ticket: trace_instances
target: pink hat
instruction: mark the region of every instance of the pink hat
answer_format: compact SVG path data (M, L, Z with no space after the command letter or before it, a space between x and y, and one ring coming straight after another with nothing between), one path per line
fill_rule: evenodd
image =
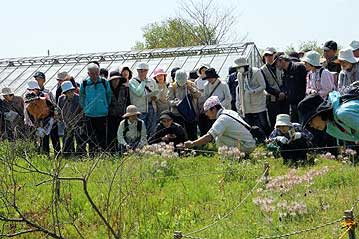
M165 75L166 78L167 74L162 68L156 68L154 71L154 77L153 75L154 78L159 75Z
M222 106L220 101L218 97L219 96L212 96L210 97L205 101L204 106L204 111L207 111L213 107L217 105L218 105Z

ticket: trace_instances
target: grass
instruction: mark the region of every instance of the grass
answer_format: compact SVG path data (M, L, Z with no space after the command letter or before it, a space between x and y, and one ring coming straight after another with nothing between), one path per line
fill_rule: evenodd
M291 170L278 159L261 157L241 162L225 160L216 155L165 159L159 156L143 157L130 156L125 158L109 157L102 159L89 179L89 191L96 204L114 228L120 232L123 238L173 238L174 231L180 231L185 234L205 226L220 218L235 207L247 194L253 188L263 171L264 162L269 161L271 181L275 177L285 175ZM192 236L204 238L256 238L262 236L282 234L319 225L342 217L344 210L350 209L353 203L359 196L359 168L324 158L318 160L314 166L299 168L296 173L303 176L311 170L322 170L326 165L329 171L321 176L314 177L310 183L300 183L286 192L265 189L265 185L261 182L257 190L238 208L227 218L210 228ZM18 207L31 219L53 230L52 211L52 181L36 186L36 184L50 178L34 173L15 172L8 169L10 153L3 148L0 150L2 162L0 172L3 176L1 180L2 193L0 198L9 197L6 193L12 190L11 179L12 172L17 184ZM72 223L80 230L85 238L108 238L108 231L85 197L81 182L61 182L59 215L63 236L67 238L81 238ZM89 160L76 161L72 160L64 160L60 177L76 177L86 174L93 161ZM310 232L290 237L291 238L338 238L343 231L338 223ZM306 212L283 216L285 212L275 206L282 201L289 203L301 203L306 205ZM31 153L29 157L31 162L43 171L51 171L54 161ZM272 198L274 210L263 210L260 205L255 204L254 199ZM4 223L0 222L0 226L10 232L26 228L12 223ZM0 204L0 214L10 213L14 217L18 216L13 210L5 211L3 200ZM44 234L32 233L18 238L47 238ZM26 167L25 161L17 156L17 163ZM116 175L110 195L109 190L113 175ZM109 210L105 210L109 196ZM22 154L20 149L15 154ZM354 214L358 213L356 208Z

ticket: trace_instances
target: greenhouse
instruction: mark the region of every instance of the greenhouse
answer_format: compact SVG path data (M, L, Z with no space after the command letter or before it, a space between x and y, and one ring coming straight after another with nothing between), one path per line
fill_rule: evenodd
M87 74L86 66L89 61L99 61L102 68L113 69L123 65L129 66L131 69L135 69L137 62L148 62L150 69L149 74L152 74L153 70L158 67L162 68L168 73L175 67L179 67L189 71L195 69L202 64L209 64L217 70L223 80L227 77L229 68L237 57L242 56L246 57L252 66L258 66L262 65L259 51L253 42L243 43L200 46L160 49L154 49L138 51L128 51L110 52L86 54L58 55L35 57L27 57L0 59L0 87L10 86L17 95L23 95L27 86L26 82L38 71L44 72L47 78L45 85L46 89L55 90L57 82L56 77L59 72L66 71L78 82L82 82Z

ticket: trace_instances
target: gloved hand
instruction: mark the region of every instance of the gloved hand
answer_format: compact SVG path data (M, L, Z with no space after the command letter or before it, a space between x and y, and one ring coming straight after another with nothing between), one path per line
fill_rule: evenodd
M283 144L287 144L289 141L286 137L282 136L278 136L274 139L276 139L276 141L278 141Z
M44 137L46 132L45 129L44 129L40 127L38 127L35 134L37 134L35 135L41 138L43 138Z
M303 135L299 132L295 132L293 138L293 140L296 140L301 138L302 136Z

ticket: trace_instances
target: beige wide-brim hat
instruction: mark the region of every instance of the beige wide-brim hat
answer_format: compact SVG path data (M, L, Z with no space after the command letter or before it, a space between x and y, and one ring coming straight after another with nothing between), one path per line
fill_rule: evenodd
M275 128L279 126L286 126L291 127L292 125L291 121L290 120L290 116L287 114L279 114L278 116L277 114Z
M5 88L2 88L1 92L1 96L11 95L15 94L14 93L11 88L7 87L3 87Z
M238 68L244 66L249 66L249 64L246 58L244 57L241 57L237 58L234 62L233 68L234 66L234 68Z
M140 115L141 113L141 111L140 113L135 105L129 105L126 109L126 114L123 115L123 118L125 118L136 115Z

